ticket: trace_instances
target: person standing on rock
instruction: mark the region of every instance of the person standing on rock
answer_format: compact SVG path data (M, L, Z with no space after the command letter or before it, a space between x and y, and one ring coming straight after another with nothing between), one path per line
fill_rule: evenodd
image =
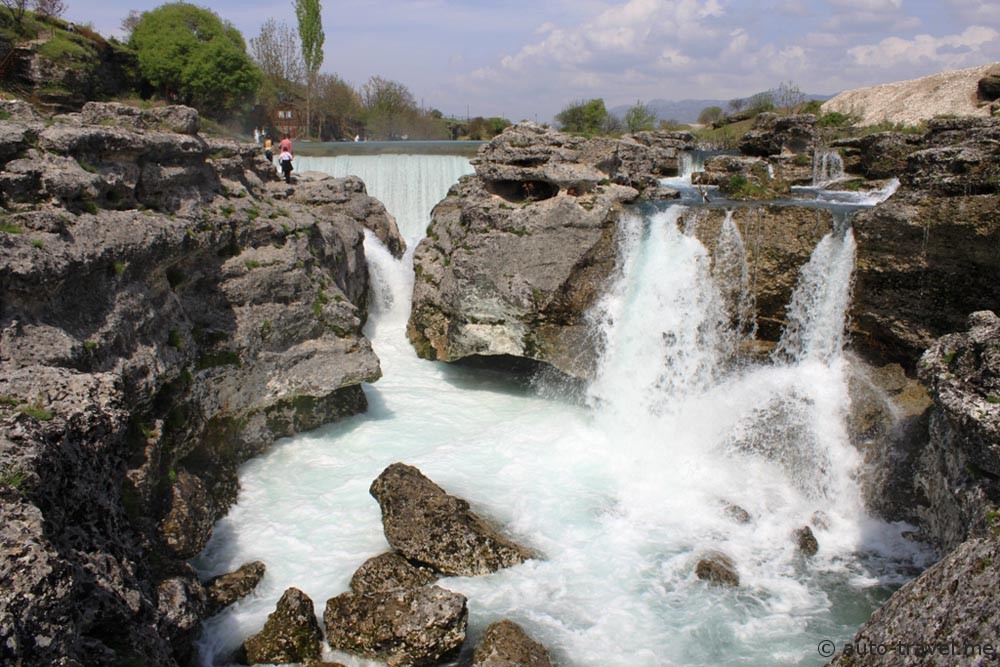
M288 153L292 154L293 152L292 142L289 137L288 134L284 134L282 139L279 145L279 149L282 153L287 149Z
M292 163L293 157L291 152L286 148L282 148L279 157L279 164L286 183L291 184L290 176L293 168Z
M273 164L273 144L269 134L265 134L264 145L264 154L268 161Z

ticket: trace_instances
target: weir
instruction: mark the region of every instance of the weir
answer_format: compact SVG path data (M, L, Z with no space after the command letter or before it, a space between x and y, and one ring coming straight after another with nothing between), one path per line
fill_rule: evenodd
M732 363L754 331L753 273L742 236L730 216L723 225L714 259L695 236L699 211L687 202L625 217L618 226L618 269L589 319L603 354L584 401L550 396L494 372L419 360L404 336L412 282L411 254L429 220L430 210L471 166L460 156L299 157L298 169L359 175L396 218L410 248L398 262L371 235L365 238L375 301L367 328L385 376L366 388L370 412L285 441L242 468L240 501L222 521L196 565L205 576L230 571L248 560L264 560L269 572L256 593L206 623L200 647L202 665L223 665L245 637L258 631L287 586L303 589L321 609L327 599L346 590L352 573L363 561L388 549L369 484L391 462L413 464L451 493L465 497L545 556L486 577L443 579L441 585L469 597L471 646L489 623L509 617L550 648L561 665L596 666L823 664L815 649L820 640L846 641L903 576L898 572L927 555L903 537L907 526L884 524L866 516L855 480L860 456L849 444L844 421L848 398L842 345L855 245L848 224L833 225L802 270L789 311L789 324L771 361ZM694 562L715 549L737 562L743 584L737 589L714 588L694 578ZM816 518L823 516L822 551L806 564L789 535ZM733 505L748 512L751 523L736 523L726 512ZM351 667L376 664L329 652L328 656Z

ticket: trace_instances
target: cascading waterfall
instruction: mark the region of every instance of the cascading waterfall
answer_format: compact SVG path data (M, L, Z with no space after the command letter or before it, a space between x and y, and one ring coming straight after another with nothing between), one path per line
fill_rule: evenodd
M733 210L727 210L719 235L714 254L712 276L721 293L730 329L738 344L752 341L756 333L756 312L754 292L752 288L748 255L742 236L733 219Z
M844 164L839 152L828 150L821 151L814 151L813 168L813 187L821 187L840 180L844 179Z
M885 583L901 583L894 573L921 553L901 536L906 526L884 525L865 517L852 476L858 462L844 429L847 394L840 348L853 248L849 230L838 229L819 244L801 275L793 306L799 333L789 334L780 363L749 366L724 364L732 350L734 323L753 316L744 297L748 278L743 240L730 217L721 229L714 263L693 233L697 210L677 205L655 214L626 217L618 227L618 275L590 316L603 355L585 405L543 396L493 373L419 360L404 337L412 275L408 257L399 263L370 235L365 239L375 295L368 329L385 375L366 388L370 412L288 440L241 468L241 496L195 564L205 576L232 570L243 562L260 558L269 568L256 593L207 622L200 646L203 665L223 665L244 637L258 631L286 587L298 586L322 608L325 600L346 590L352 573L365 559L387 550L377 505L367 492L371 480L397 459L417 466L449 492L465 497L545 557L486 577L443 579L441 585L469 596L471 645L489 622L511 617L549 647L560 664L582 667L658 667L664 665L820 665L816 644L823 639L845 641L886 594ZM367 186L400 221L411 249L429 220L429 212L455 178L471 170L466 160L426 162L402 156L373 158ZM709 549L725 552L738 564L742 587L730 590L708 586L693 576L694 563ZM822 551L805 564L789 536L821 510L830 527L818 532ZM339 159L300 158L299 168L345 173ZM725 513L728 504L740 505L753 517L750 524L735 524ZM324 657L358 667L377 664L328 651Z

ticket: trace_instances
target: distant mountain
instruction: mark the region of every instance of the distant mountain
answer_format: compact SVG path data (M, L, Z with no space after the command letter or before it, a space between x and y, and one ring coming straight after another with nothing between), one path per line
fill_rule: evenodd
M677 101L657 99L646 102L660 121L671 119L683 123L694 123L703 109L712 106L718 106L726 110L730 100L708 99L689 99ZM624 118L625 114L633 104L614 106L609 111L620 118ZM804 98L808 101L816 100L823 101L831 99L833 95L806 94Z

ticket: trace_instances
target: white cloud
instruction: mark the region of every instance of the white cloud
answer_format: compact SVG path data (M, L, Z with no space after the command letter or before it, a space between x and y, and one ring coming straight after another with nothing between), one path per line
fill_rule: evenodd
M977 25L966 28L962 33L940 37L934 37L928 34L918 35L911 39L895 37L885 38L876 44L856 46L847 51L853 62L859 65L884 68L904 63L914 63L921 60L939 64L944 67L961 67L981 64L991 57L984 51L982 47L994 45L1000 34L992 28Z
M994 0L948 0L948 5L963 19L986 23L1000 23L1000 1Z
M829 4L838 7L853 9L857 9L870 12L887 12L900 10L903 6L903 0L828 0Z

